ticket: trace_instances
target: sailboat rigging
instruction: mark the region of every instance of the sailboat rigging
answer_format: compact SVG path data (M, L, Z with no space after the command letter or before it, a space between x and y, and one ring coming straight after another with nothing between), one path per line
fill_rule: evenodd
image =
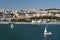
M52 33L51 32L47 32L47 29L48 25L47 25L44 30L44 37L48 36L46 35L51 35Z

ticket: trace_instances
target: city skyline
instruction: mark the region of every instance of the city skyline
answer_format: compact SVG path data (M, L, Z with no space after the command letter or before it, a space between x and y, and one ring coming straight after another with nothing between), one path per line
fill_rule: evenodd
M60 3L59 2L60 0L0 0L0 8L9 9L19 9L17 10L26 9L43 9L52 8L56 8L60 9L60 4L59 6Z

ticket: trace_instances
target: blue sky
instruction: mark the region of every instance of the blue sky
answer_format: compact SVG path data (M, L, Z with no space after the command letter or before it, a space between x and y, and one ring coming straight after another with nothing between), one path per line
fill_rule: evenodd
M60 0L0 0L0 8L11 9L20 9L18 10L23 9L40 9L53 8L60 8L60 4L59 6L60 2Z

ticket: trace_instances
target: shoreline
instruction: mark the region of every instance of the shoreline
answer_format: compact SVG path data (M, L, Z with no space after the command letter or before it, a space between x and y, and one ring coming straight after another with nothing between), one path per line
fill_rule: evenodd
M13 24L11 23L16 24L60 24L60 22L56 22L44 23L40 23L34 22L36 23L28 22L0 22L0 24Z

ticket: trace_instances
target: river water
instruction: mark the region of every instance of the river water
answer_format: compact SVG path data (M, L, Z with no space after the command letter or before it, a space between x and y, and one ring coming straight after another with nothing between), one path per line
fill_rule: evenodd
M10 28L11 26L11 24L0 24L0 40L60 40L60 24L50 24L48 25L47 30L48 32L52 32L52 35L47 35L45 38L44 35L44 30L46 26L46 24L14 24L14 28Z

